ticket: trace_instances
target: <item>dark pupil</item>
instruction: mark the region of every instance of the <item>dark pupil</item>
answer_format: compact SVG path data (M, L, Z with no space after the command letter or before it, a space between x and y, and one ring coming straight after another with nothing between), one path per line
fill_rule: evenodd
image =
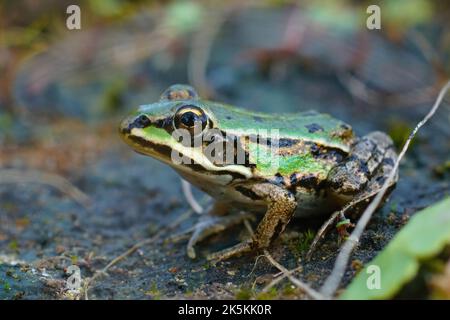
M196 121L200 121L200 119L198 115L192 112L187 112L183 114L180 119L181 123L187 127L194 127Z

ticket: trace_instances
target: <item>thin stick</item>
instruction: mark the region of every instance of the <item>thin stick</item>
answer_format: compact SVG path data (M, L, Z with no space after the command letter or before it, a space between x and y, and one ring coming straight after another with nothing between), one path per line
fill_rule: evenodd
M188 59L188 76L189 80L197 89L202 97L207 98L213 96L214 94L213 88L207 83L206 74L213 42L217 35L228 14L222 10L215 13L208 14L201 28L196 33L192 40L191 48Z
M382 200L385 193L396 175L400 162L408 149L411 142L420 128L432 117L438 108L447 92L450 88L450 82L449 80L440 91L438 96L433 106L427 114L417 125L411 133L405 143L391 172L376 196L366 209L359 220L354 230L343 246L337 258L333 269L330 275L326 280L320 291L322 295L328 298L332 298L336 291L342 279L351 254L354 248L358 242L364 230L372 215Z
M306 255L306 260L309 261L319 242L325 235L327 231L329 228L337 218L340 215L341 211L336 211L329 217L325 223L323 223L321 227L316 234L315 237L312 242Z
M186 200L192 209L192 210L198 214L203 214L204 210L200 204L198 203L193 195L191 186L188 182L181 178L181 182L182 190Z
M270 289L271 288L279 283L289 275L291 275L293 276L295 272L301 271L303 268L304 267L300 266L296 268L288 271L288 273L286 273L280 272L278 276L276 276L274 280L273 280L260 291L264 293L265 293L269 291Z
M63 193L66 194L74 200L85 207L87 207L90 203L90 198L83 192L72 184L66 179L58 175L52 173L48 173L32 170L4 169L0 169L0 184L13 183L37 183L49 185L57 189Z

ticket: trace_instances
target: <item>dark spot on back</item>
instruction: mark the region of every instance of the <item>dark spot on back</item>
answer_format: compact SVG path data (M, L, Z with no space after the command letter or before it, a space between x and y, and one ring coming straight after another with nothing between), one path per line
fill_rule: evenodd
M278 143L278 147L281 148L285 148L290 147L298 143L298 140L286 138L277 139L263 138L262 138L258 136L258 143L260 144L264 144L268 146L277 145Z
M262 122L263 120L261 117L257 116L253 116L253 119L257 122Z
M249 139L251 142L261 144L269 147L273 145L277 145L278 143L278 147L281 148L290 147L298 143L298 140L291 139L287 138L276 139L272 139L268 137L266 138L259 135L251 135L250 134Z
M297 140L290 139L286 138L282 138L278 140L279 143L279 147L290 147L296 144L297 142Z
M310 146L310 152L313 156L314 158L319 159L332 160L336 162L341 162L344 157L345 157L345 153L341 150L333 148L328 148L324 147L312 142L307 142L306 144Z
M319 124L313 123L311 124L305 125L305 126L311 134L312 133L319 131L323 131L324 130L323 127L322 128Z
M299 186L310 189L312 188L316 188L318 185L318 179L316 175L310 174L311 175L304 176L299 179L297 183Z
M343 160L344 156L343 152L333 149L326 149L322 151L317 155L317 158L329 160L332 160L336 162L340 162Z

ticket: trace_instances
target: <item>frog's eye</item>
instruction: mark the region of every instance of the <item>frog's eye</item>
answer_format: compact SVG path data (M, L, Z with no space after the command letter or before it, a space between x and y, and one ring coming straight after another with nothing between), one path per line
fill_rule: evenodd
M197 134L202 132L206 127L208 123L208 118L202 109L196 106L192 105L184 105L178 109L174 117L173 124L175 129L185 129L189 130L193 134Z

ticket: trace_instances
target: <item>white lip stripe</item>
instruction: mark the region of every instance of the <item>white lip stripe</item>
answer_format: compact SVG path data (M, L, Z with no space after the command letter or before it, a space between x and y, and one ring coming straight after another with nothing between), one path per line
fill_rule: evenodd
M188 157L193 160L196 164L200 165L205 168L205 170L220 172L221 171L237 173L242 175L248 178L252 178L252 172L250 168L240 165L231 165L220 167L215 165L207 159L199 149L202 148L195 148L185 147L180 143L173 140L168 145L172 150L180 153ZM145 139L147 139L143 131L134 127L131 132L132 135Z

